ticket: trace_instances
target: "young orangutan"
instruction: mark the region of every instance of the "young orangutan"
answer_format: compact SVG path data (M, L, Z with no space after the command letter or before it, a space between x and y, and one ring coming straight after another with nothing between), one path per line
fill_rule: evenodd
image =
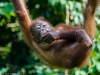
M51 54L54 54L53 57L49 55L50 59L49 57L49 63L51 59L52 60L51 63L53 64L53 62L57 62L57 63L54 63L54 65L58 65L62 63L63 67L70 68L76 67L80 65L80 63L83 63L83 59L84 60L86 59L88 55L87 52L88 54L88 50L92 45L92 41L85 31L86 30L84 30L80 28L75 27L71 27L66 25L63 26L63 25L58 26L56 29L53 29L50 24L50 23L47 22L41 19L36 19L38 20L34 20L33 23L33 24L30 30L31 30L32 35L37 43L38 43L41 48L44 49L44 51L44 53L46 49L47 51L51 51ZM61 63L57 64L59 62Z
M76 27L64 25L59 25L55 28L53 28L51 24L45 20L41 18L39 18L35 20L34 19L30 25L29 23L30 21L28 16L26 12L26 8L22 9L24 6L25 8L25 4L22 4L22 8L21 9L21 4L19 4L19 2L22 3L21 1L17 0L12 0L15 10L16 14L18 17L18 18L22 32L23 32L26 39L27 44L29 45L40 58L41 59L47 64L54 67L64 69L71 69L77 67L82 67L86 65L88 60L89 60L90 52L91 52L92 42L94 37L95 29L95 24L94 13L99 1L100 0L88 0L86 7L84 10L83 14L84 18L83 28Z

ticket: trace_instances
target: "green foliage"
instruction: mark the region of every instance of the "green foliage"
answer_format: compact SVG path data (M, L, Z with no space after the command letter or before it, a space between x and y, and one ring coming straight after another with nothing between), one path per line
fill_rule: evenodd
M43 64L33 52L27 46L23 40L22 33L19 28L15 13L14 12L11 2L10 2L6 0L1 0L0 3L0 75L4 74L5 73L15 73L18 75L22 74L29 75L63 75L64 73L64 71L63 70L53 69L48 66ZM83 19L82 13L82 9L85 7L86 1L87 0L83 0L83 2L80 0L26 0L28 8L30 13L30 17L33 19L37 17L42 16L44 17L52 23L54 27L57 24L65 21L66 16L65 11L66 13L66 7L65 9L66 3L69 7L69 23L72 25L82 25ZM91 55L90 62L89 60L89 65L81 69L77 69L71 70L69 72L70 75L100 75L100 38L100 8L98 8L95 15L96 15L95 19L96 19L97 26L93 49Z

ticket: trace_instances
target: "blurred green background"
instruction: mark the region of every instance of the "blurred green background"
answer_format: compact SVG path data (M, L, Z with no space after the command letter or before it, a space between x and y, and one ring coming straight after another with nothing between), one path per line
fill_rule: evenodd
M64 75L64 70L54 69L46 65L38 59L38 58L30 49L25 43L23 40L22 33L20 30L18 23L12 4L9 0L0 0L0 75L2 75L5 73L13 73L16 75L22 75L20 74L29 75ZM46 18L48 20L55 26L56 26L56 24L65 22L66 16L66 3L69 7L69 24L73 25L77 25L81 26L83 22L82 11L82 10L85 6L87 0L26 0L28 11L29 9L30 16L33 20L34 19L37 17L42 16ZM89 65L81 69L79 69L75 68L74 70L70 70L69 73L69 75L100 75L100 9L98 6L98 10L97 8L95 16L96 24L96 33L94 41L94 47L93 45L91 56L89 61Z

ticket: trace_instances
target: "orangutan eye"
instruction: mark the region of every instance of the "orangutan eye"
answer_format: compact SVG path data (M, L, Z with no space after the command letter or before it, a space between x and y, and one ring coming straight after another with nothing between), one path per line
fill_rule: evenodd
M40 28L40 26L35 27L39 30Z
M46 23L41 24L44 26L42 27L46 26Z

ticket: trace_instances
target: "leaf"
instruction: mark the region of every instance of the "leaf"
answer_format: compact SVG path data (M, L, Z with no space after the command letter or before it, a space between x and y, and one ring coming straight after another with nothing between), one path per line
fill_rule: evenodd
M49 4L50 2L53 7L59 2L61 1L59 0L48 0Z
M100 72L100 62L97 62L96 65L97 70Z

